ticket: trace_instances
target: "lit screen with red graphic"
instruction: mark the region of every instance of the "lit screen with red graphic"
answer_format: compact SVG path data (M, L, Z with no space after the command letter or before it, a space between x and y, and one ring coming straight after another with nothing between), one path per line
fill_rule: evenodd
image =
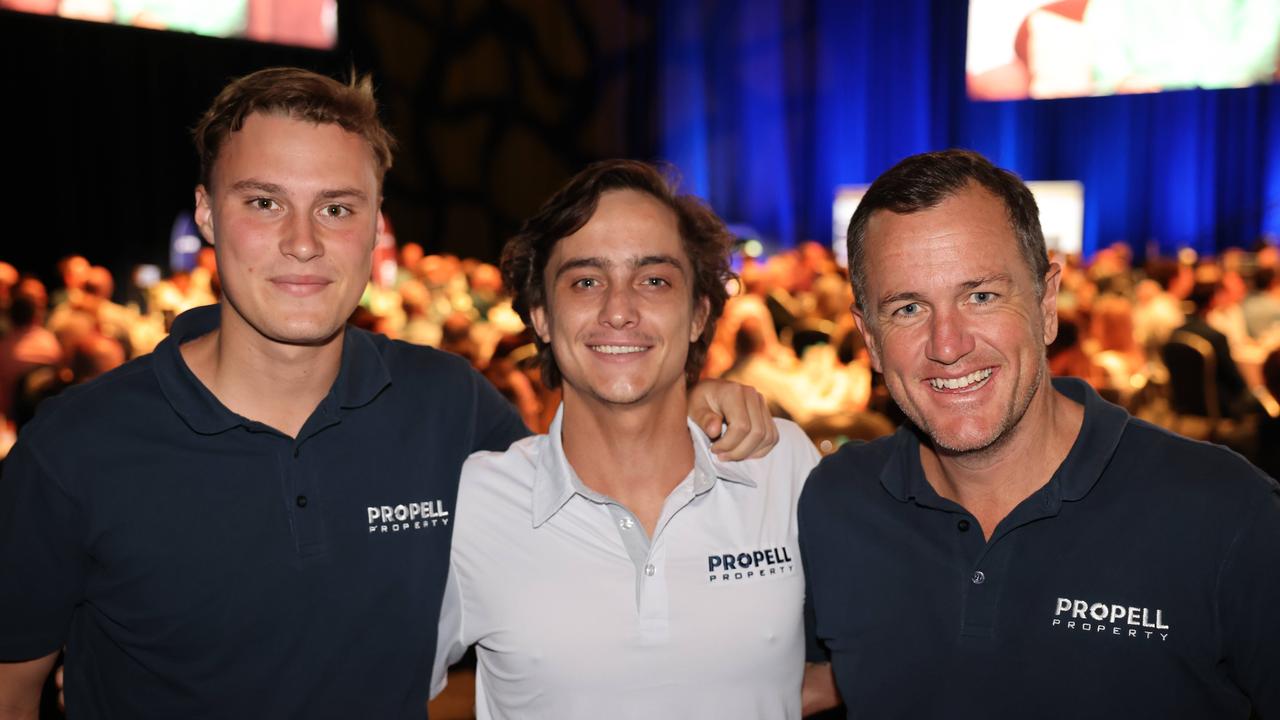
M0 0L0 9L163 30L193 33L206 36L243 38L270 43L329 49L335 45L337 32L336 0Z
M1199 88L1232 88L1275 82L1280 76L1280 3L1276 0L970 0L966 65L968 95L977 101L1092 96Z

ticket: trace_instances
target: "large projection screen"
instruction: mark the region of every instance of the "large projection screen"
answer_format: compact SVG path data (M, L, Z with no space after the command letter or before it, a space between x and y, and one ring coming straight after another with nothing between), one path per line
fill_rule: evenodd
M1027 185L1035 198L1048 251L1052 254L1069 255L1079 255L1082 250L1084 207L1084 185L1077 181L1027 181ZM847 267L846 236L850 220L867 189L868 185L850 185L837 187L833 206L832 251L841 267Z
M161 30L185 32L215 37L243 38L257 41L332 50L336 42L337 32L336 0L0 0L0 9Z
M1280 2L1275 0L970 0L966 65L967 89L974 100L998 100L1092 96L1199 88L1232 88L1275 82L1280 68Z

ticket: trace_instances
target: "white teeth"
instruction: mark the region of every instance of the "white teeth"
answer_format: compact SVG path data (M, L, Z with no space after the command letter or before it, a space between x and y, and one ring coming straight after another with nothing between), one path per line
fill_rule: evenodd
M935 390L951 389L951 390L964 388L974 383L984 380L990 376L993 371L990 367L982 370L976 371L970 374L960 378L945 379L943 378L933 378L929 381Z
M592 350L606 354L624 354L642 352L646 348L639 346L603 345L595 345L590 346Z

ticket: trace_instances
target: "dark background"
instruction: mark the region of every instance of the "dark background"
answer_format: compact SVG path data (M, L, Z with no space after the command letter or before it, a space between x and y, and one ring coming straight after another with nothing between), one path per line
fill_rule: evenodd
M673 161L687 188L707 200L728 221L750 225L770 249L832 237L831 201L837 185L867 183L905 155L950 147L970 147L1031 180L1080 180L1085 188L1083 252L1087 255L1115 241L1128 241L1141 259L1149 249L1169 255L1186 246L1203 253L1252 244L1264 233L1280 234L1280 85L1042 101L973 102L965 94L966 1L949 0L341 0L338 49L324 52L0 12L0 58L7 73L0 97L0 189L8 210L0 221L0 258L49 278L56 258L78 251L124 278L136 262L166 263L169 232L176 213L190 208L196 165L187 131L228 79L269 65L296 64L340 76L352 68L373 73L386 122L401 143L385 189L385 208L398 238L434 250L494 260L504 239L563 181L590 160L620 156Z
M615 0L564 2L350 0L339 3L339 45L331 52L122 27L0 11L0 60L7 71L0 122L0 194L7 202L9 219L0 225L0 259L50 278L57 258L75 251L109 267L122 279L136 262L167 263L169 234L176 213L190 207L198 167L188 132L221 87L231 78L271 65L296 65L343 77L352 69L373 73L384 119L400 144L385 186L385 208L399 241L418 241L430 250L494 259L503 242L552 191L587 161L612 156L652 157L654 148L653 5Z

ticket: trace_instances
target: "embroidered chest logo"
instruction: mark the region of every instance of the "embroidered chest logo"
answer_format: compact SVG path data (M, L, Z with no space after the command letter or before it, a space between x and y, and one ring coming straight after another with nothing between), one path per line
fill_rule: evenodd
M1165 623L1164 610L1097 602L1059 597L1056 601L1055 611L1051 621L1051 626L1071 631L1106 634L1134 639L1167 641L1171 625Z
M787 547L781 546L745 552L709 555L708 560L709 583L726 583L794 573L797 568Z
M370 533L401 532L448 525L450 518L450 512L444 508L442 499L433 501L412 502L390 506L368 506L367 513Z

